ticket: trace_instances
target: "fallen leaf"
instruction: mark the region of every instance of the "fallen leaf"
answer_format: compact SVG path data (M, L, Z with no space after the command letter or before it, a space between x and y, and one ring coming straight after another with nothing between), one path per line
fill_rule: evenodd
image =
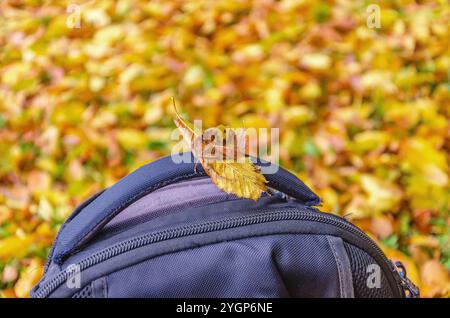
M30 263L21 274L19 279L15 285L14 290L17 297L25 298L29 297L29 293L33 286L36 285L39 280L42 276L44 271L43 268L43 261L37 258L33 258Z
M265 177L261 174L258 168L254 165L249 157L238 153L237 145L232 148L225 146L221 146L214 142L206 143L204 134L199 134L194 126L186 122L181 118L176 110L174 101L176 116L174 121L176 125L180 130L185 140L191 147L192 152L197 160L201 163L205 171L211 178L214 184L223 191L234 194L239 197L248 198L254 200L259 199L262 193L267 190L266 181ZM213 154L214 158L209 157L209 154ZM223 134L223 128L218 130ZM227 160L231 155L232 161ZM240 156L239 159L236 155Z
M433 297L438 295L442 297L450 297L450 275L437 260L430 260L422 266L420 273L422 281L425 286L424 289L425 296Z
M29 246L33 241L33 237L30 235L25 235L23 236L13 236L5 238L0 240L0 259L3 260L13 257L20 258L27 254Z

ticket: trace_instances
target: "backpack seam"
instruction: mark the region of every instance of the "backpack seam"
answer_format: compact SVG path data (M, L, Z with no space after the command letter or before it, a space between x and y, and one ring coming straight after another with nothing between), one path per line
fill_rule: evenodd
M341 298L354 298L353 285L352 273L349 260L344 247L342 238L335 236L326 235L326 238L336 262L339 280L340 288L340 294ZM341 248L336 244L342 244ZM340 249L340 251L337 250Z

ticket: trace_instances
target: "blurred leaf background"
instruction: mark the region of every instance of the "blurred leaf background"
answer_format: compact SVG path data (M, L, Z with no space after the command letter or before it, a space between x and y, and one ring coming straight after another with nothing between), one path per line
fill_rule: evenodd
M203 120L205 126L221 125L280 128L281 164L297 174L323 198L325 211L346 216L379 242L389 257L403 261L411 278L427 297L450 297L449 135L450 95L450 3L446 0L427 1L395 0L386 1L226 0L118 0L76 1L2 0L0 4L0 295L4 297L25 297L42 274L42 267L58 228L78 203L142 165L170 153L173 111L169 99L175 95L190 118ZM380 28L369 27L372 11L367 8L374 3L380 8Z

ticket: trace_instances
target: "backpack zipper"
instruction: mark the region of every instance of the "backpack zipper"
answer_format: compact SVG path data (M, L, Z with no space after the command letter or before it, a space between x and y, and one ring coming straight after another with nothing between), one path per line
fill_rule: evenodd
M400 295L405 296L405 291L408 287L401 273L397 271L395 266L389 261L379 247L362 231L354 225L336 216L330 214L326 214L313 208L302 209L296 208L288 208L279 210L270 210L253 215L233 217L225 219L209 221L171 228L151 233L146 234L118 243L94 253L75 264L81 271L107 260L118 255L137 248L154 243L187 236L228 229L237 227L277 221L284 221L295 220L320 222L336 226L350 232L363 240L380 255L384 261L386 266L392 271L398 284L398 291ZM70 272L63 270L42 286L36 290L34 297L41 298L46 297L69 278Z
M394 270L400 278L400 283L404 291L406 292L405 297L408 298L420 298L420 291L419 289L407 276L406 268L404 266L400 261L394 262L396 263L390 262L393 264Z

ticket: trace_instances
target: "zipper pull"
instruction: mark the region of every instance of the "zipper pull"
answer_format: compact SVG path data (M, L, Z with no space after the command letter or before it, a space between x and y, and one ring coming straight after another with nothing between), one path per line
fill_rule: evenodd
M400 282L401 286L405 292L406 298L420 298L420 291L419 289L407 276L406 268L404 266L400 261L396 261L398 262L393 263L394 267L394 271L396 271L400 278Z

